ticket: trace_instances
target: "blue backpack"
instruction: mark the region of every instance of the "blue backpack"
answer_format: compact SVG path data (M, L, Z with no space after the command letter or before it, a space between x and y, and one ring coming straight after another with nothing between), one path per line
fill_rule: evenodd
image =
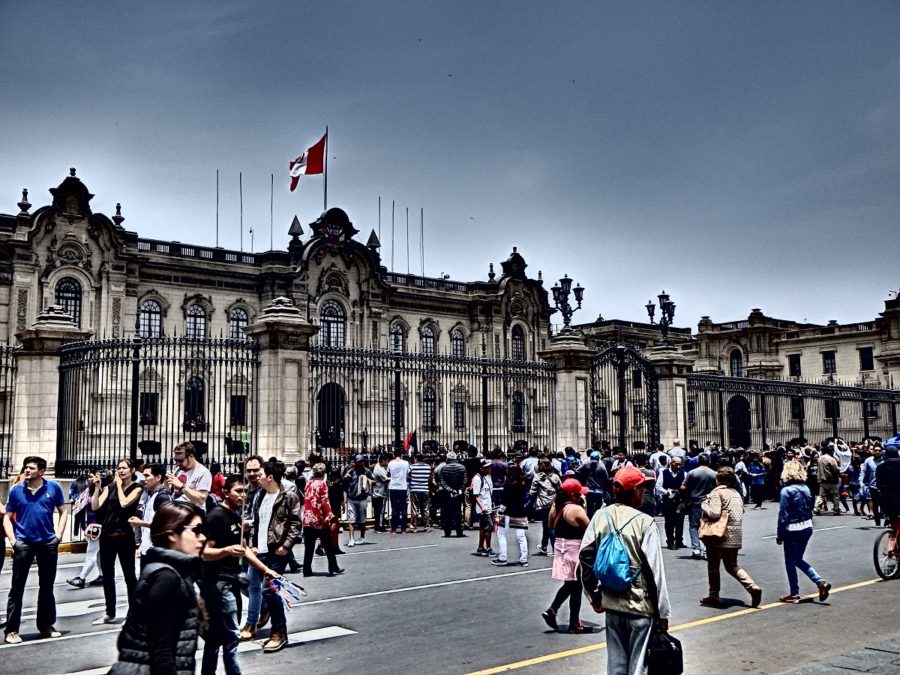
M613 527L608 510L604 510L609 528L608 532L604 535L599 544L593 570L600 583L600 588L619 593L627 591L641 571L641 566L632 572L630 560L627 550L621 538L621 532L632 520L642 514L638 512L627 521L617 530Z

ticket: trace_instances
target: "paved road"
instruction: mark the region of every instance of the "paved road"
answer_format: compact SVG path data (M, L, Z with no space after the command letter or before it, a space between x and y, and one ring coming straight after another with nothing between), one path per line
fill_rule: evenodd
M299 579L310 595L288 615L288 631L297 635L288 648L276 655L263 655L254 642L244 645L239 659L244 673L284 673L301 668L321 673L362 671L377 672L491 673L513 669L525 672L598 673L605 670L603 619L586 607L582 617L599 628L594 635L551 634L539 617L558 587L549 574L549 558L531 558L530 567L495 568L486 559L469 556L476 538L446 539L437 533L409 535L369 535L375 544L350 550L340 560L348 571L343 577ZM742 563L764 589L763 607L750 611L743 589L730 577L723 578L724 609L701 608L696 600L706 592L705 562L692 561L684 551L664 551L674 613L672 624L685 647L687 672L784 673L897 634L896 608L900 583L876 582L870 550L878 530L856 517L818 517L808 559L836 588L826 605L810 600L798 605L781 605L775 600L787 591L780 548L774 543L775 504L766 510L747 513ZM118 627L92 627L90 621L102 614L102 592L100 588L71 589L63 581L76 572L80 555L64 555L57 579L58 628L64 632L64 639L38 642L32 619L37 588L27 590L22 646L0 645L0 671L26 674L103 672L115 659ZM9 561L0 577L0 598L9 586ZM804 578L800 592L813 594L815 588ZM533 545L538 531L533 528L528 533ZM319 558L314 565L322 571L326 564Z

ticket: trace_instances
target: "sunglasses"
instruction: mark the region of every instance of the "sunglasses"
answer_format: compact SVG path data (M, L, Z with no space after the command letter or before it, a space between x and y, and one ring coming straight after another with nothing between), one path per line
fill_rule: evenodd
M189 530L193 532L195 536L206 536L207 533L205 525L201 524L193 525L181 526L179 529L180 531Z

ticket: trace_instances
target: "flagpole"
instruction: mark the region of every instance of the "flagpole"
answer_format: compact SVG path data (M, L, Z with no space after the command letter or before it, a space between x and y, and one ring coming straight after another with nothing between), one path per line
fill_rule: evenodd
M394 262L395 240L395 202L396 201L392 200L392 220L391 227L392 225L391 234L391 271L394 272Z
M274 173L270 173L270 250L274 250L273 237L273 225L274 221L273 216L274 192Z
M327 175L328 157L329 145L328 130L328 126L326 125L325 141L324 154L325 154L324 161L324 211L327 211Z
M424 208L420 206L420 256L422 272L422 276L425 277L425 255L424 232Z
M381 229L381 195L378 198L378 236L380 242L381 240L381 234L382 236Z
M407 265L407 274L411 273L410 272L410 263L409 240L409 210L406 206L406 243Z
M243 252L243 208L242 185L242 172L239 172L239 186L240 208L240 251Z
M217 168L216 173L216 247L220 246L219 245L219 171Z

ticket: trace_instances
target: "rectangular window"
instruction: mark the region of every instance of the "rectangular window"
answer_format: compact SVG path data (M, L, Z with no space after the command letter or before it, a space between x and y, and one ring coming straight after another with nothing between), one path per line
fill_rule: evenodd
M805 412L804 399L799 396L791 396L791 420L801 420L805 419Z
M597 428L600 430L608 430L608 411L606 407L599 407L596 412L596 416Z
M633 426L638 428L643 426L643 404L633 404Z
M834 374L837 372L836 367L836 351L826 351L822 352L823 370L823 374Z
M860 371L870 371L874 370L874 364L873 347L861 347L859 350L859 367Z
M230 426L237 427L247 426L247 407L248 399L246 395L241 394L239 395L231 395L229 408L230 414Z
M878 401L865 401L864 404L865 414L867 418L876 418L880 417L880 405Z
M791 377L801 377L802 373L801 364L801 354L793 354L788 356L788 375Z
M696 425L696 401L687 401L687 420L689 428L694 428Z
M158 410L159 394L156 392L140 392L139 405L139 418L141 426L155 426L158 422Z
M642 389L642 372L638 370L633 371L632 384L632 389Z
M453 403L453 415L454 429L460 430L465 428L466 424L466 403L463 401L457 401Z
M825 413L825 419L840 419L840 402L835 399L827 399L824 401Z

